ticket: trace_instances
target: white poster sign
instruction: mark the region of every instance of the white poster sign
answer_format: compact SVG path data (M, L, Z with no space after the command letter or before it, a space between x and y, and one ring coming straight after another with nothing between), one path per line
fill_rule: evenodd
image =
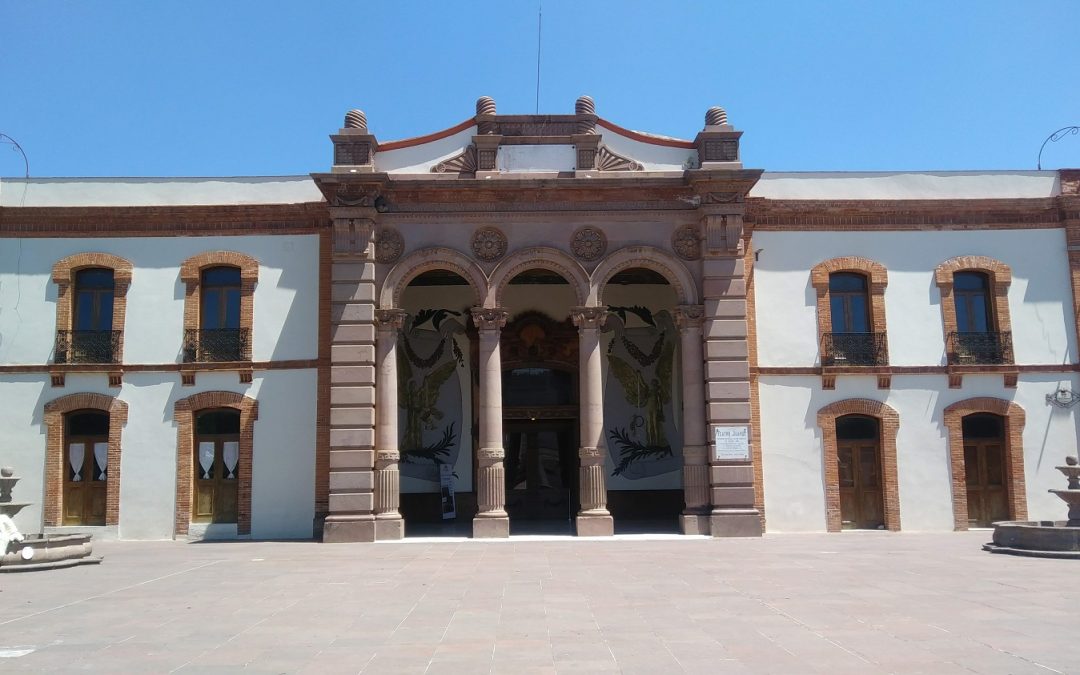
M750 461L749 442L749 428L745 426L714 426L714 442L715 446L714 461Z

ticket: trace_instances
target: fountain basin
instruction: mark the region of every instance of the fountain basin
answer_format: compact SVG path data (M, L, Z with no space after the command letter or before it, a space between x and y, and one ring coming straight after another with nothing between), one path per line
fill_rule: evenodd
M1059 558L1080 559L1080 527L1070 527L1067 521L1002 521L994 524L993 542L983 545L983 550L992 552L1043 558Z
M64 535L27 535L21 543L11 543L8 551L0 557L0 572L12 572L59 568L85 564L96 564L101 562L102 558L92 556L91 534L66 534ZM21 552L26 546L33 547L34 555L28 560L23 558Z

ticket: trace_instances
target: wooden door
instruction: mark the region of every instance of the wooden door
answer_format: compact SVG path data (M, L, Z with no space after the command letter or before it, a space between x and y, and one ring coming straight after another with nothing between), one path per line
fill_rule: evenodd
M69 436L66 440L65 465L65 476L63 494L63 525L75 525L98 526L105 524L107 484L108 445L107 436Z
M506 465L506 509L511 519L530 520L568 520L576 510L576 451L572 423L567 421L510 422L506 428Z
M221 435L202 435L196 438L194 464L195 477L192 521L196 522L209 523L237 523L237 487L239 467L239 434L223 434Z
M965 440L964 449L966 481L969 527L990 527L994 521L1009 520L1007 487L1005 478L1004 445L1000 439L980 439L976 440Z
M838 466L842 528L847 529L879 529L884 527L884 508L881 481L880 449L878 442L871 440L839 440L838 445Z

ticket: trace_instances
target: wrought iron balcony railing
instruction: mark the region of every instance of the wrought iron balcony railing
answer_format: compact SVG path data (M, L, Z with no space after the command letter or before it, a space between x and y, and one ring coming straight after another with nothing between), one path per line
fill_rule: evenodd
M87 331L57 330L54 348L54 362L58 364L106 364L118 362L121 331Z
M186 329L184 333L183 356L183 362L218 362L246 360L246 356L249 334L248 329Z
M949 365L980 364L1012 364L1014 360L1011 332L949 332L947 339L947 359Z
M822 337L821 350L821 362L823 366L883 366L888 364L886 333L824 333Z

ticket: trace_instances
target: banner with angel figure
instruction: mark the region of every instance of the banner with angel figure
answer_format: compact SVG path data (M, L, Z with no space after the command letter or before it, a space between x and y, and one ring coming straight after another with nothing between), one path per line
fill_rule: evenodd
M604 330L613 334L606 351L608 370L604 394L605 433L613 479L635 481L681 470L682 461L682 439L678 385L675 379L678 332L671 315L667 310L654 313L643 306L611 307Z
M459 318L462 313L444 309L422 309L415 315L407 316L397 344L400 472L404 476L438 484L440 480L440 467L445 464L455 468L460 453L463 415L462 382L467 382L468 371L464 353L453 336L464 333L464 326Z

